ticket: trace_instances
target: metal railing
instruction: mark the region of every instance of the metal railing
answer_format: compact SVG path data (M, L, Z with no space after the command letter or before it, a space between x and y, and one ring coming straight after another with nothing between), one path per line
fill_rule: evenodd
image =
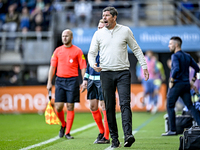
M49 63L50 57L52 53L54 47L54 43L53 41L54 39L52 30L47 32L29 32L25 33L19 32L1 32L0 35L0 63L1 65L6 64L18 63L19 64L45 64ZM19 57L16 56L18 55Z
M193 4L199 5L199 8L197 9L189 10L185 7L179 2L178 4L178 2L176 3L177 7L176 11L175 11L177 23L179 25L185 25L183 24L189 25L193 25L195 24L200 27L200 18L197 18L194 14L198 12L199 14L200 12L200 2L198 1L193 1Z
M200 11L200 9L196 9L191 12L189 10L182 6L181 2L178 2L170 0L145 0L125 1L116 1L113 3L111 3L104 1L100 2L102 3L90 2L92 6L92 17L90 27L96 27L99 19L101 18L103 8L107 6L113 6L117 8L118 12L118 23L123 24L129 26L133 26L137 27L141 26L145 26L178 25L198 25L200 28L200 20L195 17L194 12ZM77 27L77 24L70 24L66 19L66 15L70 10L73 16L75 11L66 8L70 6L74 7L76 2L66 3L68 2L61 2L57 3L62 7L59 11L52 11L52 17L50 31L37 33L38 32L27 32L26 34L19 32L13 32L15 33L7 32L0 32L0 64L9 64L13 63L12 57L5 58L4 54L8 52L13 52L13 56L17 53L21 55L19 62L23 64L32 64L49 63L49 57L54 49L57 45L56 35L60 34L61 31L67 27L72 28ZM200 5L198 0L193 0L192 3L196 5ZM48 56L43 59L39 56L45 55ZM40 53L37 53L38 57L34 53L34 51L38 51ZM46 49L50 49L47 52Z

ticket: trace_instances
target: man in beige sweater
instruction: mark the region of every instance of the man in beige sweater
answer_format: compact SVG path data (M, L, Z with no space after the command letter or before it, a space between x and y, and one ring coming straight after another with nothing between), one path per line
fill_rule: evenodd
M135 138L132 134L132 114L130 106L130 102L131 100L130 95L130 91L131 75L129 70L130 64L128 58L127 44L131 49L142 67L144 72L144 77L147 81L149 77L146 61L142 52L134 37L132 32L129 27L117 24L116 20L118 12L114 7L106 7L103 11L103 18L105 27L100 30L96 31L92 39L88 55L88 60L91 67L95 69L95 71L100 72L101 70L100 78L102 86L107 115L107 119L112 140L111 148L116 148L120 146L120 143L118 139L118 131L115 114L115 108L116 102L115 98L116 86L118 91L120 107L122 115L122 124L125 138L124 143L124 147L129 147L135 142ZM100 57L100 66L97 66L96 61L96 57L99 50Z

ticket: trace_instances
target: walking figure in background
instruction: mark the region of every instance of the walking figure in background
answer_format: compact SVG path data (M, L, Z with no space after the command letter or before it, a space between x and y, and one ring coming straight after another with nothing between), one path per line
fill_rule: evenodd
M154 90L153 97L154 97L153 104L152 108L151 113L154 114L156 113L158 109L159 99L159 94L162 83L164 82L166 78L164 68L162 63L158 60L158 57L155 53L153 56L155 59L155 65L156 63L155 72L155 78L153 82L154 86Z
M143 96L143 103L144 107L146 104L146 108L147 112L150 112L152 108L152 106L154 102L154 92L155 88L154 83L156 68L156 61L153 55L153 52L149 50L145 52L145 57L147 64L148 68L151 68L147 71L149 71L149 78L146 82L145 80L143 70L140 64L138 63L137 62L136 69L136 74L138 78L142 83L143 89L144 89Z

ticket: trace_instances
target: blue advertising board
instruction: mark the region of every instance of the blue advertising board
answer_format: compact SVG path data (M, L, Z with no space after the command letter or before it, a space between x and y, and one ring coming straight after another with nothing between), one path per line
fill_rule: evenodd
M137 42L141 48L143 52L150 50L161 53L169 52L168 45L169 41L172 36L177 36L181 37L183 42L182 46L182 50L187 51L200 51L200 29L196 26L158 26L156 27L129 27L132 31ZM75 28L73 29L72 29L74 37L73 40L73 44L74 44L81 48L85 54L87 54L89 49L91 40L97 28L86 28L88 29L80 28ZM128 48L128 51L131 52L130 48Z

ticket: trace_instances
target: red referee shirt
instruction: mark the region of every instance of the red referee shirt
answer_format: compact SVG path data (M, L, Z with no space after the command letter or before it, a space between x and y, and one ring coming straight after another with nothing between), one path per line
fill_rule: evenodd
M54 52L51 59L51 66L57 67L57 71L56 74L58 77L62 77L67 78L74 77L78 76L78 68L83 69L87 67L85 58L83 53L81 49L78 47L74 45L73 45L70 47L66 47L63 45L59 47L54 51Z

